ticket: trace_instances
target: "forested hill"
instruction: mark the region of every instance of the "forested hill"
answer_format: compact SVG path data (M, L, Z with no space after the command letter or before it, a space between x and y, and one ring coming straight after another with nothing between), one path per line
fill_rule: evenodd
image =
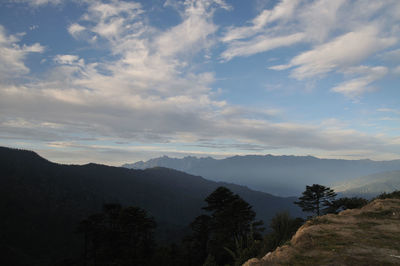
M145 170L135 170L96 164L78 165L63 165L50 162L33 152L0 147L0 210L2 214L0 221L1 234L0 241L0 249L7 254L7 258L14 262L19 261L22 266L25 262L31 265L53 265L54 259L73 257L81 246L81 240L74 232L79 221L91 214L99 211L104 203L117 202L125 206L131 205L138 206L146 210L155 218L158 225L157 238L172 239L180 237L184 228L200 213L206 197L219 186L223 185L238 194L252 206L259 218L267 222L278 211L289 210L293 216L300 216L299 210L293 204L293 199L276 197L265 193L254 191L242 186L215 182L174 170L163 168L157 168Z
M210 157L200 158L190 156L179 159L165 156L149 160L145 162L141 161L136 163L122 165L128 168L143 169L160 166L174 169L201 176L211 180L229 182L247 186L264 192L282 196L296 196L300 195L306 185L313 184L320 184L331 186L359 177L389 171L400 170L400 160L384 161L360 160L322 159L311 156L299 156L247 155L245 156L235 156L222 159L215 159Z

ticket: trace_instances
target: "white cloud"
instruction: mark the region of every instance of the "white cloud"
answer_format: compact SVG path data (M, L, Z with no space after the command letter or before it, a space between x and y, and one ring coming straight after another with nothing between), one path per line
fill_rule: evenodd
M3 26L0 25L0 80L6 80L10 78L29 73L29 68L25 65L24 61L30 53L42 53L45 48L38 43L31 45L19 45L20 37L16 35L7 35L7 34Z
M113 1L109 3L100 5L89 4L88 11L83 17L80 25L85 25L86 30L103 37L113 54L119 56L119 61L99 63L95 66L85 68L85 77L75 81L74 83L105 95L109 95L111 90L114 96L119 95L124 98L131 95L155 98L162 97L174 97L179 94L196 98L207 98L210 90L208 86L214 79L211 73L192 73L185 70L194 66L189 64L193 56L206 50L212 42L211 37L217 28L211 20L216 7L228 8L222 1L187 1L180 5L182 17L182 22L162 33L146 24L140 15L144 12L138 4L119 1ZM99 68L109 74L105 76L99 73Z
M28 115L42 113L38 106L46 106L46 110L54 110L54 112L44 112L39 117L49 123L57 122L67 125L72 131L93 134L97 136L112 136L129 139L169 141L188 132L194 132L210 123L210 111L223 107L225 103L211 99L210 84L215 80L214 73L188 71L193 65L191 60L193 52L197 53L208 47L208 38L217 28L212 22L212 15L216 7L222 1L188 1L183 12L184 16L181 23L164 32L160 32L148 26L138 17L142 12L139 4L115 0L103 5L96 5L89 3L87 12L79 22L86 30L102 37L102 42L108 43L107 47L111 55L117 55L116 59L106 62L86 63L76 55L58 55L54 57L55 66L48 74L47 79L24 85L5 88L2 92L1 103L2 109L29 122L35 118ZM68 138L68 130L56 133L62 138ZM178 50L167 50L173 41L173 45L180 45ZM111 31L104 30L111 27L117 27ZM69 26L70 34L76 32ZM186 38L186 34L192 34L192 38ZM77 126L73 121L80 121ZM154 40L169 40L164 42Z
M141 5L133 2L112 0L105 2L87 2L87 11L83 17L69 26L68 31L72 36L87 38L89 45L94 45L91 38L97 38L97 42L109 57L103 57L95 62L82 59L78 54L61 54L53 57L54 68L46 74L46 78L21 84L3 85L0 90L0 134L1 138L26 139L36 139L41 141L64 142L78 138L85 138L99 142L113 140L149 143L178 143L190 145L197 141L210 140L211 144L219 144L232 139L226 146L243 149L288 149L292 148L337 151L347 151L351 146L367 152L372 151L388 152L387 144L388 138L369 135L341 126L334 128L323 125L308 125L304 123L277 123L281 111L269 108L262 110L234 106L214 96L212 85L217 78L211 70L202 70L193 58L206 52L216 43L218 28L213 19L216 8L229 9L225 2L207 0L175 2L182 20L176 25L162 31L147 24L146 14ZM347 75L355 75L358 82L349 95L359 92L383 75L386 70L378 67L350 68L371 54L392 44L395 39L382 35L379 27L368 26L357 31L347 32L322 44L315 45L314 49L300 55L284 65L274 68L281 69L292 67L296 70L305 68L304 77L317 75L335 70L346 71ZM228 46L224 53L226 60L239 56L246 56L308 40L307 32L292 30L291 16L296 13L295 1L283 1L280 7L264 12L252 22L251 36L241 35L232 28L230 39L226 39ZM44 49L41 45L18 46L18 37L0 34L0 45L16 50L20 55L14 62L20 74L28 72L23 60L29 52L40 52ZM368 43L359 43L359 51L350 45L353 34L360 34ZM323 72L314 71L314 63L322 66ZM338 49L344 49L345 56L340 55ZM275 25L273 30L268 30L270 23ZM351 84L341 84L349 89Z
M302 123L287 123L271 122L269 118L274 117L280 112L275 110L244 110L239 107L213 105L208 98L197 99L183 96L160 99L125 95L123 99L113 99L114 95L110 95L108 99L99 92L94 93L75 90L64 91L47 89L41 92L21 87L10 87L1 92L0 103L2 114L12 112L14 116L20 119L0 123L0 136L5 137L38 139L45 141L66 141L81 136L89 136L94 139L108 139L154 143L166 143L170 142L191 143L205 139L210 139L216 143L228 139L235 140L225 148L233 147L237 148L242 144L252 145L261 149L265 146L279 150L287 148L310 149L337 151L345 150L351 147L357 147L361 150L375 150L383 152L387 151L385 144L386 139L361 133L336 124L334 128L329 124L314 125ZM215 106L211 111L210 106ZM249 149L243 145L243 149Z
M271 9L262 10L248 25L237 27L230 27L221 40L227 44L225 50L221 53L221 57L225 62L237 57L250 56L278 48L303 43L304 47L311 46L307 50L298 52L289 62L269 67L269 69L280 71L290 69L290 77L300 80L325 77L327 73L343 73L354 67L364 64L380 52L398 44L400 31L397 26L399 17L392 13L400 9L400 2L392 0L383 1L305 0L303 1L280 1ZM335 87L333 91L339 92L349 97L356 97L365 91L372 90L371 83L386 75L376 69L371 72L346 81ZM383 56L393 61L398 52L397 49ZM395 67L391 72L395 74L399 71Z
M307 37L309 41L315 42L319 43L325 41L326 39L335 28L342 27L341 20L346 19L342 17L341 18L339 10L346 4L346 0L337 0L333 1L329 0L319 0L317 1L313 1L299 10L299 18L298 18L301 29L306 32Z
M290 65L296 67L291 74L299 80L323 74L336 70L341 69L355 65L359 63L375 52L382 50L396 43L397 39L393 37L389 37L387 38L379 36L380 28L374 25L369 25L356 31L350 32L340 36L331 41L321 45L317 46L313 49L303 53L295 57L291 60Z
M374 90L374 88L370 86L370 84L384 77L388 72L388 68L381 66L373 67L361 66L359 67L347 69L346 74L354 74L361 76L344 82L333 88L332 87L332 91L343 94L347 97L351 98L355 98L368 91Z
M194 14L187 17L182 23L166 32L157 38L156 43L158 47L160 53L164 56L168 56L173 55L177 53L186 53L190 50L196 52L203 48L207 47L209 43L208 40L208 36L216 32L217 28L214 24L207 20L203 17L203 13L198 14L194 13Z
M82 22L87 22L87 26L86 29L110 41L116 42L114 41L121 39L123 35L131 34L137 30L136 26L133 22L143 11L140 3L115 0L107 2L98 1L89 2L88 12L82 17ZM71 34L80 32L84 26L76 24L72 24L73 28L69 28Z
M299 31L294 31L286 29L286 24L290 21L300 1L296 0L284 0L279 3L271 10L267 9L262 11L258 16L251 21L249 26L235 27L230 27L221 40L227 44L227 48L222 52L221 57L224 61L228 61L234 58L234 57L247 56L271 50L279 47L290 46L296 43L303 41L305 36L303 32Z
M398 115L400 115L400 110L395 109L391 108L380 108L376 110L379 112L383 112L392 113Z
M227 60L237 56L246 56L256 54L280 47L289 46L300 42L315 43L319 43L325 40L329 36L331 31L336 28L340 21L339 12L340 8L345 4L344 0L333 1L325 0L310 1L286 0L282 0L275 5L272 9L265 9L256 17L251 21L249 26L233 27L229 28L222 40L228 44L226 49L221 56ZM255 46L261 47L250 52L242 52ZM282 40L279 42L275 42L274 45L269 45L270 40Z
M31 30L31 31L36 30L40 27L37 25L33 25L28 28Z
M80 35L79 34L83 32L86 28L77 23L75 23L71 24L68 28L68 32L74 37L76 38Z
M283 19L284 20L289 19L292 15L295 9L299 3L299 0L283 0L278 4L271 10L266 9L261 12L258 16L251 21L250 26L236 27L230 28L222 39L225 42L229 42L240 39L248 38L262 32L266 32L266 26L274 21Z
M71 65L76 64L83 66L84 65L84 61L83 59L79 59L79 57L75 55L57 55L54 59L54 61L60 64L67 64Z
M400 49L395 49L384 53L381 57L382 59L390 61L393 60L400 61Z
M230 6L221 0L187 0L183 2L175 2L173 3L167 2L167 5L171 5L179 10L180 6L184 6L184 10L180 12L183 21L178 25L168 30L159 36L155 38L156 48L161 56L173 56L177 54L191 54L193 55L202 50L209 48L214 42L211 38L218 28L212 21L215 10L218 8L229 10Z
M16 2L25 3L29 4L29 5L37 7L37 6L41 6L49 4L56 5L60 4L66 0L11 0L12 2Z
M230 60L235 57L240 56L248 56L280 47L285 46L289 46L299 42L304 39L304 34L300 33L296 33L291 35L285 36L273 37L265 36L261 36L254 38L250 41L246 42L235 42L231 44L229 48L222 53L221 58L225 60Z
M393 69L393 73L397 75L400 75L400 65L398 66Z

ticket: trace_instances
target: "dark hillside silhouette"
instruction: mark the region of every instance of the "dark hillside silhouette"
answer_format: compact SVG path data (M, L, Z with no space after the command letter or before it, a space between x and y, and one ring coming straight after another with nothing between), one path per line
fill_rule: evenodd
M77 165L65 165L53 163L41 157L34 152L0 147L0 210L2 214L0 221L1 234L0 241L0 249L5 255L1 256L1 260L10 259L11 264L0 261L0 265L24 265L27 260L29 265L54 265L56 261L72 258L82 250L83 240L74 233L77 224L89 215L100 211L104 203L117 202L124 207L137 206L145 210L154 218L158 225L155 236L158 241L177 241L185 234L185 229L195 217L202 213L203 200L218 187L222 185L228 188L252 205L259 218L266 223L280 210L290 210L293 216L300 216L300 210L292 203L294 198L280 198L265 193L254 191L242 186L215 182L174 170L163 168L157 168L145 170L134 170L97 164Z

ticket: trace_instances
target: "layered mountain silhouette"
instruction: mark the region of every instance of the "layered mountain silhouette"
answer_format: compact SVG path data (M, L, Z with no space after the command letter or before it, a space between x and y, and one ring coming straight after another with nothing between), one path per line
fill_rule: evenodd
M144 162L142 161L131 164L126 164L122 167L138 169L143 169L155 167L166 167L182 171L216 181L229 182L247 186L252 189L254 189L280 196L299 196L304 190L306 185L317 183L324 185L331 186L363 176L390 171L400 170L400 160L384 161L360 160L322 159L310 156L296 156L249 155L245 156L236 156L223 159L214 159L210 157L203 158L191 157L191 156L180 159L176 158L170 158L166 156L153 159Z
M147 210L150 215L154 217L158 225L156 237L161 240L179 240L187 226L197 215L201 214L201 209L205 204L204 199L219 186L224 186L238 194L252 206L260 219L264 220L267 225L276 212L287 210L294 216L301 215L300 211L293 203L294 199L278 197L237 185L210 181L198 176L190 175L180 171L160 167L144 170L137 170L96 164L76 165L65 165L53 163L41 157L34 152L0 147L0 210L1 214L0 225L0 249L2 253L0 265L56 265L55 260L67 259L76 255L82 248L82 238L74 233L78 223L89 215L100 211L104 203L117 202L124 206L133 205Z
M369 199L374 197L379 194L384 193L388 193L392 192L396 190L400 190L400 171L391 171L360 177L355 179L338 185L333 188L339 195L349 197L361 197Z

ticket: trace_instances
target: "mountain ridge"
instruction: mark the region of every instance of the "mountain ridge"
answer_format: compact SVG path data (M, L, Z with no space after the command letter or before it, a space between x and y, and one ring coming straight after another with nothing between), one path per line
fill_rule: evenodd
M203 200L219 186L224 186L238 194L252 206L259 219L265 220L266 225L277 211L289 210L293 216L299 216L302 212L293 204L294 198L281 198L234 184L220 183L207 180L202 177L190 175L180 171L166 168L156 168L144 170L137 170L91 163L83 165L65 165L50 162L34 152L0 147L0 203L2 236L0 240L0 249L7 250L12 253L14 258L27 258L29 265L55 265L54 259L77 253L82 247L82 240L74 232L79 222L91 214L99 212L104 203L117 202L125 206L137 206L146 210L159 224L157 235L163 241L178 241L194 218L202 213L202 207L206 204ZM17 263L1 263L0 257L0 265L20 265Z
M299 156L287 155L283 156L265 155L252 155L238 156L239 155L220 159L215 159L211 157L203 157L199 158L191 156L180 158L172 158L165 156L151 159L145 162L141 161L131 164L124 164L123 167L138 169L144 169L159 166L180 170L192 174L202 176L210 180L229 182L247 186L252 189L254 189L279 196L298 196L303 192L306 185L317 183L328 186L330 186L362 176L388 171L400 170L400 160L380 161L375 161L368 159L356 160L334 159L322 159L312 156Z
M371 175L360 177L350 181L339 184L333 188L339 195L347 197L363 197L369 199L374 197L379 194L384 193L389 193L396 190L400 190L400 171L389 171L387 172L379 173Z

